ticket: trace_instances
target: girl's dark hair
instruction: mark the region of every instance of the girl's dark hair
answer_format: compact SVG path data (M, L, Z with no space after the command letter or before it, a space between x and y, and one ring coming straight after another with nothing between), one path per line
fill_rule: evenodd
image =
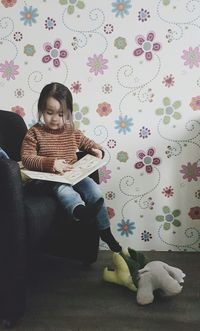
M72 95L70 91L66 86L62 84L57 82L53 82L45 86L44 87L41 92L39 97L38 104L38 120L40 121L44 111L46 107L47 100L50 96L51 97L55 98L60 104L63 112L63 120L65 124L66 120L69 121L70 126L73 128L73 119L72 115L73 109L73 100Z

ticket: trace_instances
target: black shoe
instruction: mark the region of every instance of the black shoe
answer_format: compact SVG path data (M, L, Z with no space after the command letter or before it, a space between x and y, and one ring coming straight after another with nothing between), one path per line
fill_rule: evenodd
M100 210L104 202L104 200L103 198L99 198L93 205L88 205L86 206L82 205L78 205L74 210L73 215L74 217L80 220L88 221L89 222L94 219Z
M117 252L118 253L122 251L122 247L119 244L114 237L111 232L110 227L108 228L100 231L100 237L109 247L113 252Z

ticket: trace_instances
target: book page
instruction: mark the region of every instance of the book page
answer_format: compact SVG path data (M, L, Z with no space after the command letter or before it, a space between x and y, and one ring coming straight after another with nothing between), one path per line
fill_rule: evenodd
M63 175L59 175L59 174L28 170L24 168L21 168L21 171L27 176L32 179L51 181L64 183L72 185L74 185L107 163L104 159L100 159L92 155L88 154L82 158L75 163L73 165L73 169L69 171L68 171Z

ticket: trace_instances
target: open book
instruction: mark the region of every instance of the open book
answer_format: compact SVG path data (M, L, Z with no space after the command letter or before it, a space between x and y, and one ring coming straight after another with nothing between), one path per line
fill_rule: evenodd
M21 168L21 172L31 179L35 179L42 180L58 182L74 185L107 163L104 159L101 159L89 154L87 154L82 158L75 163L73 165L73 169L69 171L68 171L63 175L59 175L59 174L28 170L24 168Z

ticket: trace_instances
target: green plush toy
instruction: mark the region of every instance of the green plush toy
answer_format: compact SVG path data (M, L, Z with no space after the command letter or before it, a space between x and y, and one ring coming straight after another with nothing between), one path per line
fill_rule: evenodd
M106 267L103 272L103 279L108 282L113 283L124 286L134 292L137 292L137 302L142 305L145 305L153 302L154 298L154 291L158 289L162 291L163 295L167 296L171 296L180 293L182 289L182 284L184 281L183 279L185 275L182 270L171 266L161 261L154 261L148 262L144 255L140 252L138 252L130 248L124 250L120 253L113 253L113 258L114 270L110 270Z
M106 267L104 270L103 275L103 279L106 281L118 284L127 287L131 290L135 292L137 291L138 283L138 271L143 268L147 264L147 260L145 256L140 252L138 252L130 248L126 248L128 249L123 249L122 252L118 253L113 253L113 263L115 267L115 270L110 270Z

